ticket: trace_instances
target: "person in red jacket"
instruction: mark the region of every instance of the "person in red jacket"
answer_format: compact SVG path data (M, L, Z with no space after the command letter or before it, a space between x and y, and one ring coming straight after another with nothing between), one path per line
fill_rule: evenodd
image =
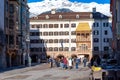
M63 62L64 64L64 68L67 69L67 64L68 62L66 58L64 57Z

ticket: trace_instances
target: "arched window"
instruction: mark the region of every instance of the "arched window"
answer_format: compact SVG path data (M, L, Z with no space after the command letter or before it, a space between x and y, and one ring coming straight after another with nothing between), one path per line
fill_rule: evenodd
M50 38L49 43L53 43L53 40L51 39Z
M55 38L54 43L58 43L58 39L56 39Z
M58 48L56 47L55 46L54 51L58 51Z

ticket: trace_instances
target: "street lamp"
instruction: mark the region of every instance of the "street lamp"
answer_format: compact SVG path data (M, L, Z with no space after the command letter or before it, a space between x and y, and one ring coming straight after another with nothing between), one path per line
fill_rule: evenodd
M29 48L30 42L29 35L26 35L26 43L27 51L26 49L27 54L27 58L28 66L31 66L31 59L29 53L30 55L30 49Z

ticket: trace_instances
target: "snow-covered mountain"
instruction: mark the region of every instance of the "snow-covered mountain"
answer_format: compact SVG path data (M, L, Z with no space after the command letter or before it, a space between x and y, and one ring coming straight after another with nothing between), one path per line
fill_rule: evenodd
M99 4L94 2L88 3L74 2L72 2L68 0L44 0L40 2L28 3L28 5L30 8L30 16L35 16L47 11L50 11L52 9L57 9L55 10L64 8L69 9L75 12L92 12L92 8L96 7L96 11L100 12L106 15L111 16L110 11L110 4Z

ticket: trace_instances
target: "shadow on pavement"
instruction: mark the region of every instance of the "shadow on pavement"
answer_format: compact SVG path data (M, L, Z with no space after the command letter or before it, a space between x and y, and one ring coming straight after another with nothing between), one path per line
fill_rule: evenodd
M10 68L0 69L0 73L7 72L7 71L18 70L18 69L30 68L30 67L34 67L34 66L40 65L40 63L32 63L31 66L21 65L21 66L8 67ZM41 64L42 64L42 63Z

